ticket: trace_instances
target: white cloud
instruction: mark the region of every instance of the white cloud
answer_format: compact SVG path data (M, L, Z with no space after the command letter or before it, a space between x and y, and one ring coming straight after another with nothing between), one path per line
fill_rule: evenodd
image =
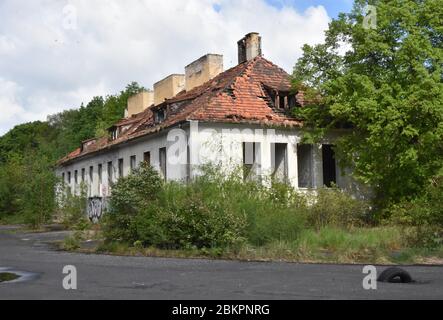
M55 0L26 1L22 0L2 0L0 4L0 75L2 79L0 93L0 135L18 123L31 120L44 120L48 114L79 106L81 102L87 102L95 95L116 93L131 81L137 81L146 87L151 87L153 83L171 73L183 72L184 66L207 52L224 54L225 69L233 66L237 63L236 41L250 31L260 32L263 40L263 52L265 57L289 71L301 53L303 43L317 43L323 41L323 33L330 19L322 6L311 7L304 12L298 12L288 5L278 9L261 0L136 0L128 2L113 0L108 1L74 0L64 2Z

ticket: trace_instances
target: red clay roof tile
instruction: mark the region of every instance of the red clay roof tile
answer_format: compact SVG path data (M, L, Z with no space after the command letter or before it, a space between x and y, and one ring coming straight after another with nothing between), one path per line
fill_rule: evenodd
M116 139L111 141L107 137L98 139L94 146L89 147L85 150L78 149L59 160L58 164L65 164L76 158L112 147L123 142L153 133L187 120L196 120L206 122L243 123L258 124L268 126L279 126L288 127L301 126L301 122L281 110L276 110L270 106L271 100L265 88L286 92L291 92L290 76L282 69L264 58L260 56L223 72L211 80L187 92L183 91L159 105L148 109L129 118L120 120L112 127L131 126ZM166 119L160 123L155 123L153 111L165 107L168 113ZM303 95L300 91L296 96L298 104L303 105Z

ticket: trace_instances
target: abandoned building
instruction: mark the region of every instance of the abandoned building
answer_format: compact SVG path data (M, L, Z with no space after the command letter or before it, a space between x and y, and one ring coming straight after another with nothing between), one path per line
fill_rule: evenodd
M253 177L261 179L272 176L282 179L301 191L335 184L342 188L348 188L352 182L337 165L333 150L334 133L320 144L301 144L302 133L301 129L302 123L291 115L294 108L303 108L303 92L293 92L288 73L262 56L261 38L258 33L250 33L238 42L238 64L229 70L223 71L223 56L218 54L207 54L186 66L183 74L172 74L154 84L152 90L144 91L130 98L123 118L110 128L108 136L84 141L80 147L59 161L57 172L69 189L77 193L81 182L87 184L89 197L109 197L113 183L120 177L127 175L143 161L147 162L159 171L166 180L188 180L200 174L202 164L214 162L226 169L243 166L245 179Z

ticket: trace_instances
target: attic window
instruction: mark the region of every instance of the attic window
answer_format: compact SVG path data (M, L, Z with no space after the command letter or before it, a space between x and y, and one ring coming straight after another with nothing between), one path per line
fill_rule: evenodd
M155 122L160 123L164 121L165 119L165 110L163 109L158 109L160 110L156 110L154 114L155 116Z
M279 92L277 91L274 99L274 103L275 107L279 109L283 109L283 110L292 108L296 106L296 99L294 94L291 94L287 92Z
M117 127L114 127L110 129L110 136L111 140L114 140L118 138L118 135L119 131Z
M295 94L288 92L275 90L267 87L267 91L271 101L274 108L281 110L285 110L290 109L296 106L297 102Z

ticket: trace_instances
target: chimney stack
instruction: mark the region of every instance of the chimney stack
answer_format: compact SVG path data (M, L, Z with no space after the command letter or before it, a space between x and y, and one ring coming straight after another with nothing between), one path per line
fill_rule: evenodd
M127 107L125 111L125 118L130 117L135 114L137 114L145 110L149 107L154 103L154 92L151 90L145 90L128 98Z
M253 59L258 56L262 56L261 43L261 38L258 33L252 32L245 35L245 37L238 41L238 60L239 64Z
M159 81L154 84L154 105L158 105L165 101L165 99L169 99L173 97L183 90L184 90L185 86L185 74L173 74Z
M210 80L216 76L223 71L223 56L216 54L206 54L206 55L193 62L185 67L185 86L186 92Z

